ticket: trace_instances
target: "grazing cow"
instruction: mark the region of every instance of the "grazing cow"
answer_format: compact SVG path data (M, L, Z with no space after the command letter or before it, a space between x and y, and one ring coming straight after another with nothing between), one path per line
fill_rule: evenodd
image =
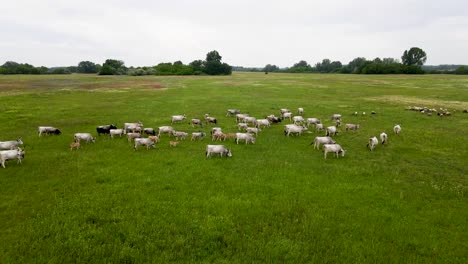
M387 134L384 132L383 131L380 135L380 138L382 143L381 143L382 145L386 143L387 141Z
M304 126L299 126L294 124L284 125L284 135L289 137L290 133L291 134L301 135L303 131L308 130L308 128Z
M239 123L237 124L238 128L239 131L244 130L246 130L248 128L248 124L246 123Z
M250 123L255 126L257 122L257 119L254 117L252 117L248 116L244 118L243 121L243 122L248 124Z
M23 145L23 143L21 137L16 140L10 141L6 141L0 142L0 150L10 150L17 149L19 145Z
M293 119L293 123L297 125L302 124L300 125L304 124L305 121L303 117L301 116L295 116L291 119Z
M77 151L80 147L80 142L73 142L71 143L70 144L70 150L77 149Z
M374 137L369 138L367 146L370 150L370 151L374 151L372 150L378 145L378 141L377 137L374 136Z
M394 128L393 128L396 135L399 135L401 131L401 127L398 123L398 125L395 125Z
M265 118L268 119L271 123L276 124L281 122L281 118L277 117L273 115L270 115Z
M209 114L205 114L205 120L206 124L211 123L217 124L217 119L213 117L209 116Z
M341 125L341 120L337 120L335 121L336 127L340 127Z
M307 118L306 121L306 125L307 127L312 124L316 125L321 123L319 119L317 118Z
M140 133L136 133L130 132L131 133L127 133L127 138L129 143L130 142L134 139L139 138L141 138L141 134Z
M122 129L111 129L109 132L111 138L115 137L113 136L115 135L119 135L121 138L124 133L124 130Z
M24 158L25 151L19 148L18 149L12 150L6 150L0 151L0 162L3 168L5 168L5 163L8 159L9 160L17 159L17 163L22 163L22 159Z
M191 122L189 122L189 125L192 125L192 127L195 127L195 125L200 125L198 126L203 127L203 124L201 120L196 118L192 119L191 118Z
M179 140L180 137L181 140L185 140L188 135L188 133L179 131L173 131L172 135L173 133L173 136L177 139L175 140Z
M80 142L82 140L88 143L90 142L95 143L95 138L89 133L75 133L74 136L75 142Z
M152 128L144 128L143 130L144 134L148 135L152 135L155 136L156 134L154 129Z
M158 128L158 137L162 134L166 133L167 134L172 135L174 131L174 129L170 126L162 126Z
M316 131L319 132L323 130L324 129L323 124L319 123L320 124L316 124Z
M222 129L219 127L213 127L210 132L211 136L212 135L217 132L222 132Z
M323 145L324 155L325 160L327 156L327 153L332 152L330 153L335 153L337 159L339 155L341 152L342 157L346 156L345 155L345 150L338 144L325 144Z
M282 118L283 120L287 118L289 118L290 122L292 118L292 113L290 112L284 112L286 113L282 113Z
M223 145L207 145L206 150L206 159L214 154L218 154L222 157L224 156L228 157L232 157L232 154L230 150L228 149Z
M252 134L248 133L236 133L235 141L237 145L238 143L239 145L239 141L245 141L245 145L246 144L250 143L255 144L255 138Z
M258 136L258 132L262 130L258 128L248 127L246 130L246 132L251 134L255 134L255 136Z
M256 126L257 128L261 128L262 126L265 127L270 127L270 121L267 119L260 119L256 121Z
M359 124L346 124L345 127L346 131L350 130L355 131L357 131L359 128L360 127Z
M298 108L298 114L301 115L304 113L304 109L301 107L302 108Z
M238 114L240 114L240 110L236 109L228 109L226 115L226 116L230 116Z
M96 127L96 131L97 131L99 137L102 134L110 134L110 130L112 129L116 129L117 127L115 125L111 124L112 125L103 125Z
M191 141L193 141L197 139L202 140L206 135L206 133L202 132L193 132L192 134Z
M60 135L61 133L61 132L58 128L47 126L39 126L38 129L38 133L39 137L43 134L49 135L50 134Z
M283 115L285 113L287 113L292 112L290 110L285 108L281 108L280 110L280 114Z
M236 114L236 122L238 123L244 120L245 117L249 116L249 114Z
M143 123L139 121L138 123L124 123L124 134L128 133L127 132L135 130L138 127L143 127Z
M151 147L155 148L155 141L154 141L149 138L135 138L134 141L134 150L137 150L137 147L140 145L146 146L147 150Z
M315 148L319 149L321 143L322 144L336 144L336 142L330 137L315 137L314 141L311 143L310 144L310 145L314 144L314 150Z
M186 115L185 114L183 115L173 115L171 119L171 124L178 122L181 122L186 119Z
M336 136L334 135L338 134L338 132L336 126L330 126L326 128L326 136L333 136L331 135Z
M340 115L342 114L334 114L331 116L331 120L340 120L342 116Z

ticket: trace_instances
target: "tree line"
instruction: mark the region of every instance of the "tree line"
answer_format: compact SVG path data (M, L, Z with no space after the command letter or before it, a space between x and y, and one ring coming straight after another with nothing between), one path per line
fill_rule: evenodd
M426 52L420 48L413 47L408 50L405 50L400 60L392 58L377 58L370 60L363 57L357 57L345 65L338 61L333 61L329 59L324 59L313 66L306 61L302 60L287 68L280 68L273 64L268 64L262 68L247 68L239 66L231 66L226 63L221 62L222 56L215 50L209 52L206 56L205 60L195 60L188 64L184 64L180 61L160 63L154 66L134 67L126 67L124 61L113 59L107 59L102 65L94 63L90 61L81 61L77 66L48 68L43 66L39 67L35 67L27 63L23 64L9 61L0 66L0 74L59 74L82 73L93 73L101 75L130 75L134 76L151 75L229 75L234 71L264 72L307 73L333 73L356 74L422 74L426 73L433 74L468 74L468 66L458 65L449 67L437 66L423 66L427 59Z
M24 64L8 61L0 67L0 74L60 74L83 73L92 73L102 75L130 75L134 76L147 75L230 75L232 72L232 68L229 64L221 62L222 56L215 50L207 53L205 60L196 60L187 65L183 64L181 61L162 63L154 66L136 67L126 67L124 61L115 59L107 59L102 65L89 61L81 61L77 66L48 68L43 66L39 67L35 67L29 64Z

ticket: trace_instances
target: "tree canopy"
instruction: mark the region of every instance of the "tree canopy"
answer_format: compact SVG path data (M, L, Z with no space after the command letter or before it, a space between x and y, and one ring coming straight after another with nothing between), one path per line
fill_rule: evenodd
M421 66L426 62L427 58L426 53L421 49L417 47L413 47L409 50L405 50L402 57L401 57L403 65L407 65L409 66L414 65Z

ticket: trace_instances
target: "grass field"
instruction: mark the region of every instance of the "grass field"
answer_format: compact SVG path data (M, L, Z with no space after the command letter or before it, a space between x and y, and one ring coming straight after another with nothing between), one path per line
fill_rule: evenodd
M47 76L0 76L0 141L15 139L22 135L26 154L22 165L10 160L5 169L0 168L0 263L159 263L170 262L263 263L468 263L468 115L461 112L468 107L468 77L447 75L393 76L235 73L224 77L104 77L91 75ZM126 122L142 121L146 128L170 125L170 115L186 113L189 119L209 113L217 118L224 132L236 132L235 119L224 116L227 108L236 108L260 118L284 108L305 107L305 117L319 117L325 125L332 125L329 115L341 112L344 123L360 123L361 129L355 133L342 131L335 140L347 150L346 157L324 159L322 152L309 145L317 134L313 131L298 137L284 137L282 124L261 131L255 145L237 145L232 141L224 143L233 151L233 158L205 158L205 147L211 140L181 142L176 148L169 148L169 137L165 135L155 149L134 151L126 139L110 139L104 136L74 152L68 148L75 132L95 132L96 125L115 123L119 128ZM408 105L449 108L454 115L443 118L403 110ZM371 152L366 149L367 138L384 131L389 135L389 144ZM39 125L56 126L64 133L59 136L37 137L37 129ZM177 130L189 132L199 131L184 123L173 125ZM403 130L401 136L394 136L392 129L395 124L401 124ZM354 111L366 111L367 115L353 116Z

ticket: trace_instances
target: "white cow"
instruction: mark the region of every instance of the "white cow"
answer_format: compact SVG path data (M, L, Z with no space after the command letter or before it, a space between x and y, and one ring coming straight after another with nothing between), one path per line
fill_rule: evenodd
M303 117L301 116L295 116L291 119L293 119L293 123L297 125L302 124L300 125L304 124L305 121Z
M207 145L206 150L206 156L207 158L211 156L213 155L211 154L218 154L222 157L224 156L228 157L232 157L232 154L230 150L228 149L223 145Z
M137 147L141 145L146 146L146 147L148 150L150 146L151 147L155 148L155 140L153 140L150 138L135 138L134 141L134 149L137 150Z
M179 140L179 137L181 140L185 140L185 139L188 135L188 133L179 131L173 131L172 135L173 133L173 136L177 139L175 140Z
M248 124L246 123L238 123L237 127L238 125L238 128L239 132L241 130L246 130L248 126Z
M256 127L261 128L262 126L265 127L270 127L270 121L267 119L258 119L256 123Z
M162 126L158 128L158 137L162 134L166 133L167 134L172 135L174 131L174 129L170 126Z
M202 132L193 132L192 134L191 141L198 139L201 140L206 136L206 133Z
M82 140L86 142L87 143L91 142L95 143L95 138L89 133L75 133L74 136L74 138L76 142L80 142Z
M301 115L304 113L304 109L301 107L299 108L298 109L298 114Z
M143 123L139 121L138 123L124 123L124 134L128 133L127 132L135 130L138 127L143 127Z
M342 114L333 114L331 118L331 120L340 120L342 116L340 115Z
M346 131L350 130L357 131L359 128L360 127L359 124L346 124L345 127Z
M23 145L23 143L21 137L16 140L10 141L6 141L0 142L0 150L10 150L17 149L19 145Z
M315 137L314 141L310 144L314 144L314 150L315 148L319 149L321 143L322 144L335 144L336 142L330 137Z
M254 117L247 116L247 118L246 116L243 120L243 122L248 124L251 123L254 125L256 125L257 119Z
M38 135L41 136L43 134L49 135L50 134L60 135L61 133L61 131L57 128L49 126L39 126L38 129Z
M183 115L173 115L171 119L171 124L175 123L176 122L182 122L185 118L186 120L186 116L185 114Z
M303 131L308 130L308 128L304 126L300 126L293 124L289 124L284 126L284 134L289 137L290 134L294 134L301 135Z
M252 127L248 127L246 130L247 133L254 134L257 136L258 136L258 132L262 130L261 129Z
M378 145L378 141L377 137L374 136L374 137L369 138L367 146L370 150L370 151L374 151L372 150Z
M394 128L393 128L396 135L399 135L401 131L401 127L398 123L398 125L395 125Z
M197 118L193 118L189 124L193 126L191 127L195 127L195 125L200 125L198 126L203 127L203 124L201 120Z
M382 143L381 143L382 145L386 143L387 141L388 136L387 135L385 132L383 132L380 134L380 138Z
M238 114L240 114L240 110L236 109L228 109L226 115L226 116L230 116Z
M123 133L124 135L124 130L122 129L110 129L109 133L111 138L115 137L114 136L114 135L118 135L118 136L122 137Z
M239 141L245 141L245 145L246 144L250 143L255 144L255 138L252 134L248 133L236 133L235 141L237 145L238 143L239 145Z
M337 159L340 153L341 153L342 157L346 156L345 155L345 150L338 144L325 144L323 145L324 155L325 160L327 156L327 153L335 153Z
M249 114L236 114L236 122L238 122L238 123L244 120L245 117L249 116Z
M331 135L335 136L338 133L337 130L336 126L330 126L326 128L326 136L331 136Z
M289 119L291 122L292 114L291 112L284 112L286 113L282 113L282 119L284 119L289 118Z
M323 130L324 129L323 124L319 123L320 124L316 124L316 131L318 132Z
M129 143L130 142L134 139L142 137L141 136L141 134L140 133L136 133L130 132L132 133L127 133L127 138Z
M306 121L306 125L308 126L312 124L315 124L316 125L321 123L319 119L317 118L307 118Z
M17 159L17 163L22 163L22 159L24 158L25 151L19 148L18 149L12 150L6 150L0 151L0 162L3 168L5 168L5 163L8 159L9 160Z

